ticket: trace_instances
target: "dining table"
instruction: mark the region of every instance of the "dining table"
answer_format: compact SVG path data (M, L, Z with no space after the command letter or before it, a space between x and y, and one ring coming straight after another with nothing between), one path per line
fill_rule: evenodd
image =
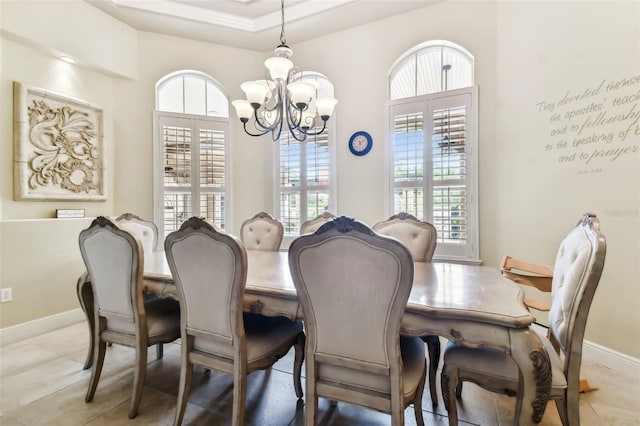
M536 319L524 304L524 294L521 288L506 278L495 267L447 262L414 262L414 281L401 324L401 335L420 337L430 335L442 336L460 345L497 348L511 355L521 372L523 401L520 417L514 419L514 425L538 424L544 413L551 386L549 357L537 333L530 328ZM247 276L244 294L244 311L270 316L283 316L295 320L305 320L289 270L288 253L247 250ZM144 254L144 293L161 297L179 298L164 251ZM92 366L94 325L93 293L89 276L85 273L79 278L77 287L78 297L88 320L91 342L84 369Z

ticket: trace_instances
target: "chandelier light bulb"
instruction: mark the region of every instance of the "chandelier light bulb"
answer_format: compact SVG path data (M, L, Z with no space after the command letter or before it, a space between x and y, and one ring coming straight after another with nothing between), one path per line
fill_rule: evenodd
M268 96L269 92L268 86L264 84L259 81L249 81L241 84L241 88L245 93L248 102L255 108L257 108L264 103Z
M270 75L273 80L281 80L286 81L290 70L293 68L293 62L287 58L281 57L271 57L264 61L265 66L269 71Z
M291 95L291 101L297 108L301 110L305 109L310 102L313 98L315 93L316 88L312 85L308 83L303 80L297 81L287 84L287 88Z
M252 116L253 112L253 108L248 100L234 100L232 103L236 110L236 113L242 122L247 122L250 117Z
M334 108L338 101L333 98L318 98L315 102L315 107L316 105L318 115L322 118L323 121L327 121L333 113Z

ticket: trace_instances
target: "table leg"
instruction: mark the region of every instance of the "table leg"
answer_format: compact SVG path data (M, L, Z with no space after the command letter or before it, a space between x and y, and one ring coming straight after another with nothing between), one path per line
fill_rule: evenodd
M92 366L93 358L94 338L95 328L94 305L93 292L90 280L87 273L85 273L78 279L77 286L77 295L81 306L85 314L89 328L89 344L87 356L83 369L87 369Z
M522 396L520 407L516 407L514 419L514 425L526 425L540 422L543 416L549 398L551 386L551 368L549 356L538 335L528 328L510 330L511 344L511 354L520 369L521 377L519 392Z

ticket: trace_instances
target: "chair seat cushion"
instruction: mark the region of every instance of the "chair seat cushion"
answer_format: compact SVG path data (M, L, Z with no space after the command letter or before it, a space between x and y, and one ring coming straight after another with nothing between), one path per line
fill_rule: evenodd
M278 354L288 350L296 340L299 333L303 330L303 326L301 322L293 321L284 317L268 317L256 314L244 313L245 334L248 358L248 362L252 363L253 361Z
M147 320L147 325L149 338L165 335L175 335L174 339L180 337L180 315L179 302L173 299L167 298L158 298L150 300L144 302Z
M409 397L414 394L423 377L425 366L425 348L424 343L420 338L406 337L400 337L400 345L403 364L402 378L403 380L403 393L405 397ZM325 381L332 381L384 393L390 393L390 383L387 376L382 376L375 374L333 365L322 364L318 374L321 379Z
M247 360L249 364L257 360L286 353L296 340L299 333L303 330L303 326L301 322L296 322L284 317L269 317L257 314L247 313L243 314L245 333L245 339L247 350ZM231 345L214 341L201 337L195 337L194 342L194 348L200 351L231 359L234 357L234 350Z
M498 349L482 347L483 348L471 348L456 345L452 342L448 342L444 355L444 364L448 367L453 367L461 370L460 377L464 376L463 372L468 371L477 374L482 374L500 379L501 380L513 383L512 391L516 392L519 379L519 373L517 365L511 356ZM558 356L547 337L532 329L534 331L539 334L540 339L549 354L552 368L552 389L566 389L567 383Z

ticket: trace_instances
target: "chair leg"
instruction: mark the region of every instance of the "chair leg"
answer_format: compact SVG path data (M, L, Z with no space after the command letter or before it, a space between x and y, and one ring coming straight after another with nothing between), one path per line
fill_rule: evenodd
M404 411L403 404L401 403L400 398L394 403L392 396L391 407L391 426L405 426Z
M294 364L294 373L293 371L294 386L296 395L299 399L303 397L303 391L301 381L301 376L302 366L304 359L305 343L306 337L303 331L298 334L297 340L294 346L295 353Z
M188 360L188 355L183 354L180 376L179 392L178 395L176 413L174 421L174 426L180 426L182 423L188 400L193 372L193 366Z
M146 342L143 344L138 344L139 348L136 348L136 363L134 369L134 373L133 394L129 414L129 418L135 418L137 415L142 396L146 373L147 359L147 349Z
M429 356L429 384L431 399L434 407L438 404L436 380L437 372L439 365L441 350L441 348L439 336L431 335L423 336L422 339L427 345Z
M456 393L457 388L462 386L459 382L459 374L457 368L449 368L445 362L445 364L441 376L441 386L444 403L448 413L449 426L456 426L458 422L457 410Z
M414 407L414 412L416 420L417 426L424 426L424 421L422 411L422 397L424 392L426 372L427 369L426 360L425 358L425 363L422 376L419 383L413 403Z
M88 369L92 366L95 341L95 324L94 301L92 288L90 280L88 282L87 274L83 274L79 279L77 283L77 292L81 307L85 314L89 330L89 345L86 359L82 369Z
M304 401L305 409L304 422L305 426L316 426L318 423L318 397L315 386L316 380L315 364L312 354L307 353L307 362L306 367L307 377L305 381L305 396ZM331 410L338 404L335 400L330 400Z
M247 371L246 367L236 360L234 368L233 400L232 423L233 426L240 426L244 425L244 419L246 399L247 375Z
M463 381L459 381L456 387L456 394L455 392L456 398L461 398L462 391L463 385Z
M106 350L106 342L97 337L97 341L94 337L94 347L92 351L93 355L93 368L87 393L85 398L85 402L90 402L93 400L100 376L104 361Z
M565 400L557 400L555 401L557 410L563 426L567 426L571 424L569 421L568 405ZM578 424L580 423L575 423Z
M316 426L318 423L318 398L315 394L315 392L309 392L309 385L307 385L307 396L304 401L304 404L307 411L304 416L305 420L305 426ZM332 399L329 404L331 408L335 408L338 404L338 402ZM309 380L307 377L307 383Z
M163 358L163 343L158 343L156 346L156 359L159 360Z

